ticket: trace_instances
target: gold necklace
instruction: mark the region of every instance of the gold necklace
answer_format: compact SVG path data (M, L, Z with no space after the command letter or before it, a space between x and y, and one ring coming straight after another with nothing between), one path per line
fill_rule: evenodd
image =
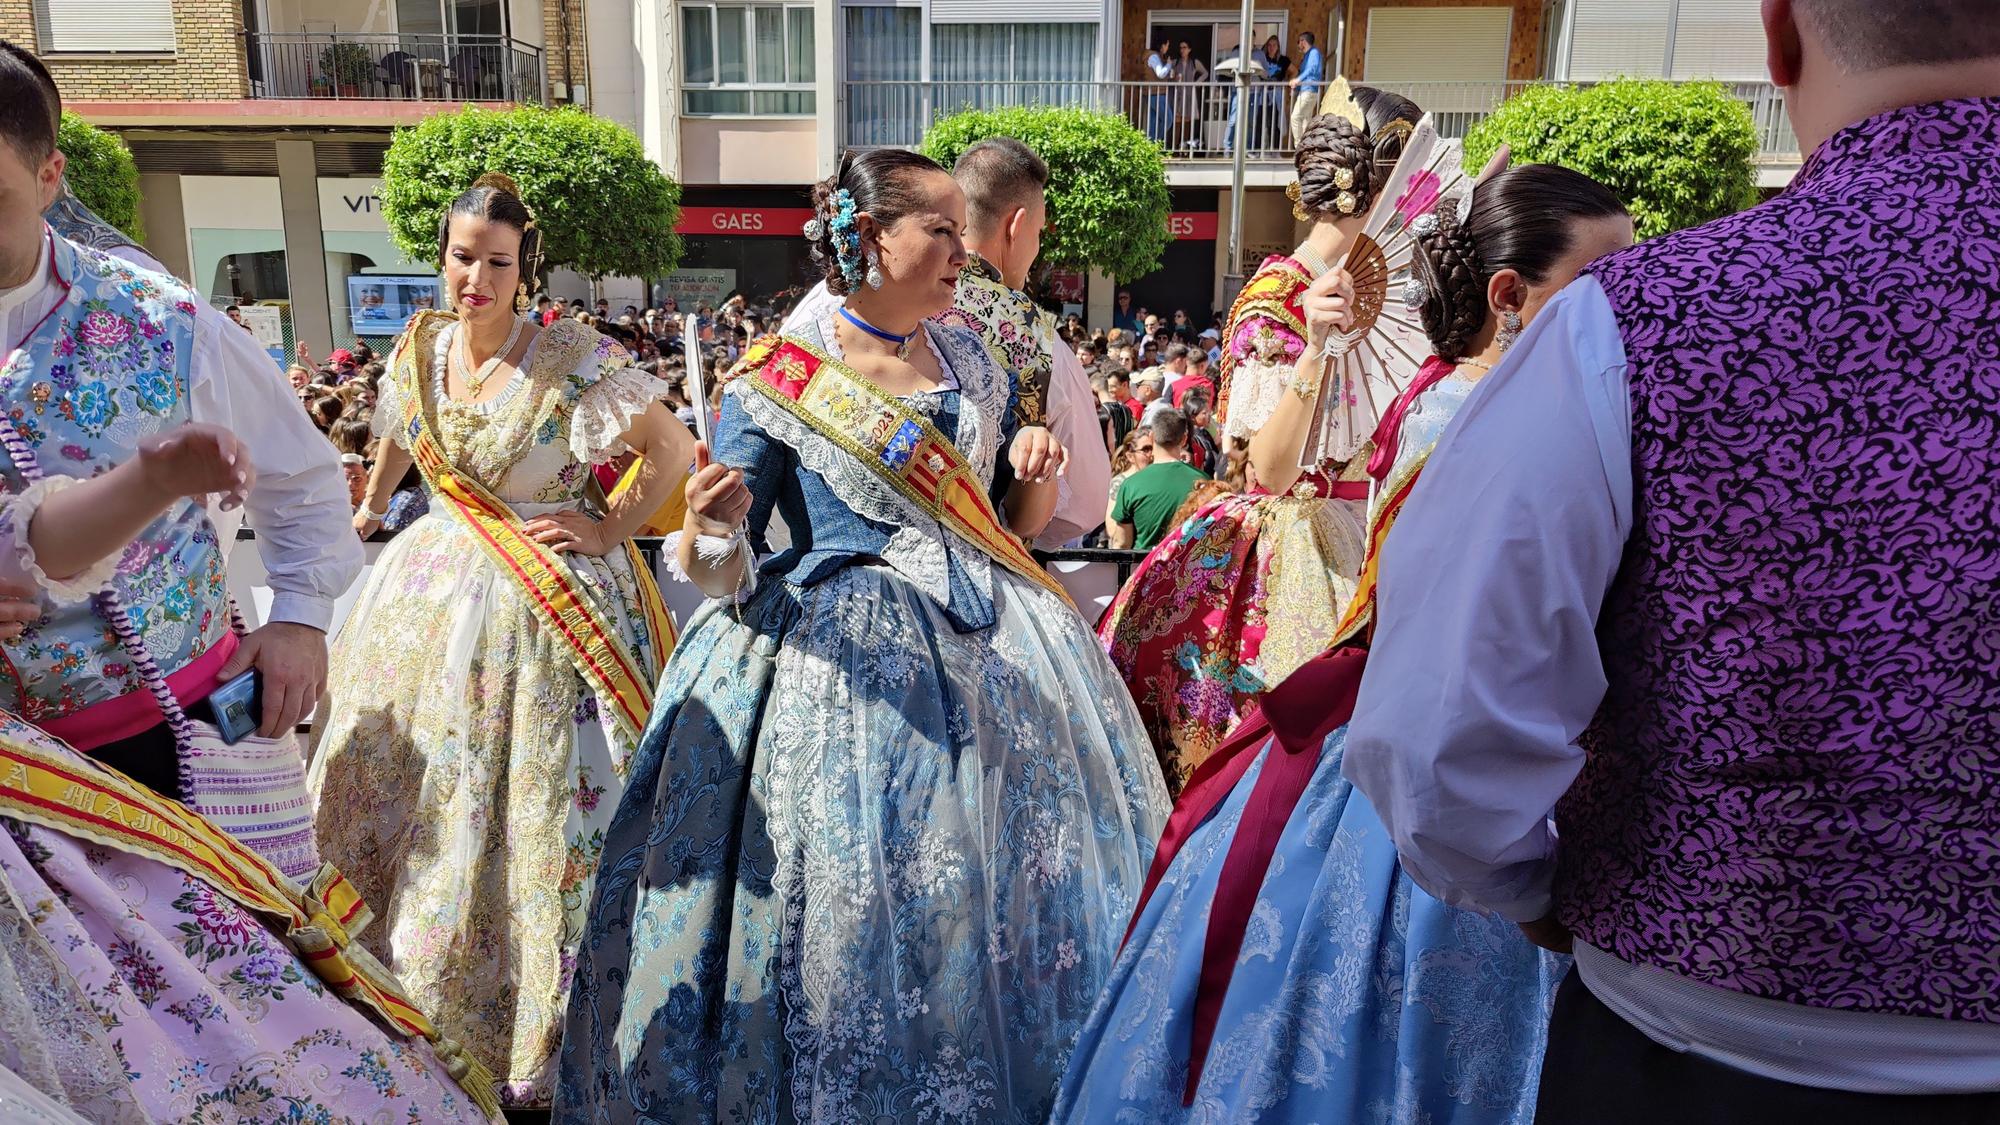
M473 399L477 399L487 381L513 349L526 323L526 319L516 316L509 335L501 348L474 372L471 361L470 332L461 322L460 356L461 370L468 372L465 376L465 385Z

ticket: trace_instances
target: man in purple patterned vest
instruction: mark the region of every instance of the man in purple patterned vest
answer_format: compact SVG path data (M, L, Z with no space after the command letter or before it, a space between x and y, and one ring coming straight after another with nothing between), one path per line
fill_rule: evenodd
M1992 0L1764 0L1770 67L1809 159L1788 191L1757 208L1608 257L1556 299L1454 421L1385 548L1378 631L1347 745L1345 771L1376 805L1414 879L1434 894L1517 920L1531 940L1577 957L1557 999L1537 1115L1541 1123L2000 1122L2000 172L2000 14Z

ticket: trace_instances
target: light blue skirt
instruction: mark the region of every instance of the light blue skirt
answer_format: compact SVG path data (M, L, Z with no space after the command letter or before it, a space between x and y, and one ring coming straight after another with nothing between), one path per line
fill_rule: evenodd
M1221 868L1271 742L1213 815L1192 834L1148 903L1078 1044L1052 1120L1065 1123L1320 1123L1324 1125L1526 1125L1531 1122L1550 1005L1568 959L1540 951L1506 921L1444 906L1404 876L1388 833L1365 798L1339 775L1346 727L1329 734L1320 764L1281 836L1253 911L1192 1106L1183 1106L1193 1009L1209 915Z
M558 1121L1044 1123L1078 1031L1106 981L1167 811L1164 788L1137 714L1083 620L1057 596L995 570L996 626L958 634L935 603L885 566L853 566L810 588L771 583L740 608L712 604L697 615L675 651L605 847L570 1001L556 1104Z

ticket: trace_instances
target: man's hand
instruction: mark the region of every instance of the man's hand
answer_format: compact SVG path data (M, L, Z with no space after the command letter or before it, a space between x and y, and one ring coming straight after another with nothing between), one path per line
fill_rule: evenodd
M320 630L298 623L273 622L249 633L242 640L237 652L219 673L219 681L226 682L254 666L259 673L261 692L261 722L258 733L261 738L277 738L293 729L312 711L327 687L329 657L326 635Z
M23 583L0 582L0 642L11 641L21 636L27 626L42 617L42 610L37 599L39 592L34 585Z
M1518 923L1519 927L1530 942L1544 949L1561 954L1572 954L1573 936L1558 918L1553 908L1548 915L1532 922Z

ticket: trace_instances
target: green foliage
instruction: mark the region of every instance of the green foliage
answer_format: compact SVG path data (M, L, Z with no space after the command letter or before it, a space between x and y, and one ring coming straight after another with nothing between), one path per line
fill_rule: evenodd
M411 128L397 130L384 160L380 195L384 217L396 245L410 261L438 263L437 226L452 200L488 170L513 176L543 233L547 267L567 267L589 276L655 277L673 271L681 255L681 241L673 230L680 217L680 189L645 153L637 136L620 125L572 107L550 109L528 106L498 112L469 107L456 114L435 114Z
M935 122L925 136L920 150L948 168L972 143L995 136L1015 137L1038 152L1050 167L1048 231L1042 245L1042 261L1054 266L1094 267L1119 280L1137 278L1158 268L1169 236L1167 229L1171 208L1163 150L1121 116L1073 108L1012 107L963 111Z
M327 46L319 55L321 73L328 75L337 85L359 86L371 81L376 71L376 63L368 48L360 43L338 42Z
M1719 83L1624 79L1584 87L1532 86L1509 100L1468 134L1465 144L1466 169L1478 171L1503 141L1510 145L1516 163L1555 163L1589 175L1616 191L1632 211L1640 238L1652 237L1731 213L1758 201L1752 166L1759 140L1750 110Z
M72 192L89 209L136 241L144 239L139 210L140 200L139 175L134 158L122 138L97 127L67 110L62 114L57 142L67 161L65 175Z

